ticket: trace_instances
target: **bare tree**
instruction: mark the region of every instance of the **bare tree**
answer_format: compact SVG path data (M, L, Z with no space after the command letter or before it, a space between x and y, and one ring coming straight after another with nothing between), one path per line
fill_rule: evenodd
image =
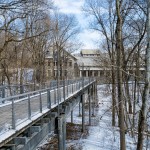
M23 73L23 69L26 65L22 63L30 55L23 55L29 52L24 52L27 50L26 46L27 40L29 43L29 40L44 36L49 30L48 28L43 28L46 19L47 13L48 13L47 9L51 7L47 6L46 0L42 1L38 0L34 1L33 0L25 1L17 0L13 0L11 1L1 1L0 6L0 17L2 18L0 26L0 35L3 35L4 39L2 44L0 46L0 57L1 61L0 62L2 67L4 68L4 62L6 62L6 58L3 58L3 53L7 53L6 52L9 46L12 43L16 46L18 42L19 47L22 48L22 52L20 56L18 57L22 56L20 60L21 60L20 67L22 68L20 71L20 84L23 84L23 79L22 77ZM4 76L6 76L6 72L4 72ZM36 29L36 32L31 32ZM52 3L48 3L51 5L52 7ZM14 50L15 52L15 47L14 45ZM20 53L19 50L18 53Z
M146 59L146 70L145 81L145 85L143 94L142 99L142 104L141 109L139 115L138 132L138 137L137 150L142 150L143 148L143 144L144 132L146 129L145 130L146 122L146 118L148 110L149 93L150 83L150 3L148 0L147 3L148 8L147 17L147 42Z
M131 95L131 91L130 80L136 79L138 81L137 85L140 89L139 83L142 79L140 73L140 67L142 67L142 57L145 45L146 21L146 15L145 17L146 11L146 1L140 2L142 1L128 0L109 0L105 1L91 0L86 0L83 10L87 13L85 14L92 16L90 20L92 20L90 27L96 31L103 34L105 38L105 43L106 43L105 47L107 51L109 57L110 63L108 63L108 67L112 66L111 70L112 72L112 82L111 80L112 86L112 125L115 125L115 107L118 103L119 112L119 124L120 128L125 120L127 130L128 129L133 130L132 125L131 119L129 114L132 114L134 110L133 117L137 113L135 110L136 89L133 91L134 95L134 99ZM122 134L122 145L125 149L125 143L124 126L121 130ZM118 102L116 104L115 89L115 85L117 85L118 93ZM134 59L136 55L138 58ZM115 73L117 69L117 74ZM125 112L125 117L124 115Z
M53 23L52 29L53 45L52 44L54 53L60 58L57 60L55 60L58 64L60 72L62 78L64 78L65 70L64 71L63 66L68 63L68 56L67 52L64 56L64 51L70 50L69 51L74 47L73 40L75 44L75 38L77 34L78 34L80 30L79 31L78 23L75 17L76 16L70 15L61 14L57 12L55 12ZM66 75L67 77L67 74Z

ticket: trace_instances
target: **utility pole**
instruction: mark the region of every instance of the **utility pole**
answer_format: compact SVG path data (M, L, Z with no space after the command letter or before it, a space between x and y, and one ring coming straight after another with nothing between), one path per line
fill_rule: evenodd
M145 127L146 121L146 117L148 110L148 104L149 96L150 80L150 0L147 0L147 9L148 7L147 12L147 43L146 56L146 60L145 64L146 68L144 69L146 69L145 76L145 85L143 94L142 99L142 106L139 114L138 131L138 137L137 150L142 150L143 148L143 143Z

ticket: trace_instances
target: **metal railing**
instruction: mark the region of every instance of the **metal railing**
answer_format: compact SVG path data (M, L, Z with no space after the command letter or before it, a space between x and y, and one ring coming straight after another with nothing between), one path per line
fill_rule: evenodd
M39 85L38 84L36 85L32 83L30 84L26 84L20 85L16 84L8 85L4 85L0 86L0 99L15 95L21 94L24 93L31 91L34 91L40 89ZM45 88L44 86L43 88Z
M50 84L48 88L44 89L16 95L2 99L3 103L3 104L0 105L0 115L1 113L0 122L0 135L11 129L16 129L17 126L27 121L27 120L31 120L35 115L42 113L46 110L49 110L57 105L58 99L60 103L61 103L66 100L66 98L78 92L84 88L86 86L95 80L92 77L91 79L87 78L78 78L80 79L70 80L60 81L60 90L57 89L57 81L52 81ZM60 91L59 95L58 91ZM59 97L57 96L60 95Z

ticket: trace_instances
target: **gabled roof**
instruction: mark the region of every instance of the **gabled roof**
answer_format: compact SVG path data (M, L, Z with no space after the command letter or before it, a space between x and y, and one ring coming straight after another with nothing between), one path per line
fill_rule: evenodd
M52 58L53 58L53 50L49 50L48 52L47 50L46 57L47 59ZM66 55L74 59L75 60L77 60L76 57L75 57L67 51L63 49L62 52L66 53Z

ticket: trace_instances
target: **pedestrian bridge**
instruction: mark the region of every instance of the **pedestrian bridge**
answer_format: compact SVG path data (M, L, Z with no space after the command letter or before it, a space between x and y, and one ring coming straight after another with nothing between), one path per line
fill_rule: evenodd
M60 135L59 137L59 141L64 141L61 143L59 143L59 147L64 147L62 148L58 148L64 150L66 145L62 143L65 141L65 136L62 130L65 130L64 122L62 120L62 126L59 126L60 121L59 118L65 118L61 116L70 114L73 109L78 103L82 103L82 107L85 103L84 94L86 93L88 94L89 112L89 124L91 124L91 114L92 108L91 104L96 105L96 80L93 78L82 78L78 79L61 81L52 81L48 87L44 89L7 97L1 99L0 110L0 149L15 149L26 150L30 149L31 150L35 148L45 137L53 132L53 131L58 130L58 134L62 134L62 132L64 136ZM82 108L82 129L84 132L84 106ZM61 139L64 138L64 140ZM57 122L56 120L57 117Z

